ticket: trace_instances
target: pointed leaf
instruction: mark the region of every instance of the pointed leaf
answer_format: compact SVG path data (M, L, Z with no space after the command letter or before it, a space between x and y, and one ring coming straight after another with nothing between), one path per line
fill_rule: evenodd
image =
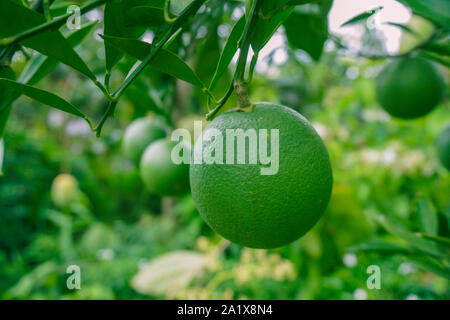
M412 35L414 35L417 33L409 27L408 26L397 23L392 22L388 22L385 24L397 27L408 33Z
M8 121L11 110L11 104L9 104L1 110L0 111L0 138L2 138L4 134L6 127L7 121Z
M405 229L394 222L385 215L379 213L374 210L368 210L367 213L378 223L382 226L389 232L398 237L404 240L416 249L421 251L426 254L432 256L439 258L443 256L443 252L439 249L437 245L431 241L424 239Z
M230 63L238 48L238 43L242 35L245 25L245 18L243 15L236 23L231 31L229 36L227 40L218 62L215 73L211 81L209 90L211 91L213 90L218 80L223 74L227 69Z
M11 89L4 85L0 85L0 139L2 138L5 131L6 125L10 114L11 108L11 104L9 102L14 93ZM0 67L0 78L15 79L15 74L13 70L9 67L4 68ZM5 106L2 108L3 104Z
M427 1L419 0L398 0L401 2L411 8L413 12L448 29L450 28L450 1L446 0L425 0Z
M4 140L2 139L0 139L0 177L3 176L3 172L2 170L3 166L4 152Z
M70 103L62 98L52 93L36 88L23 84L17 82L9 79L0 78L0 85L4 85L10 88L35 100L65 112L78 116L87 120L87 118L78 108L74 106Z
M24 46L29 47L47 56L52 57L73 68L85 75L91 79L95 79L94 75L77 53L73 49L72 47L59 31L45 31L27 39L21 42ZM0 3L0 37L5 38L12 37L26 30L46 22L45 18L37 12L7 0L2 0Z
M444 56L450 57L450 38L444 39L446 40L432 42L428 44L424 47L424 50L438 54Z
M324 18L324 14L306 13L294 11L287 19L284 23L285 30L289 43L292 47L304 50L315 60L319 60L322 53L324 44L328 36L327 20Z
M417 211L419 215L420 222L421 228L423 232L432 235L437 235L438 229L438 215L436 210L428 199L422 198L418 200L417 207Z
M290 5L303 5L309 3L313 3L321 1L322 0L291 0L287 0L287 4Z
M262 17L261 14L258 20L252 37L251 42L252 47L255 52L259 52L267 43L276 31L285 20L290 16L293 11L295 7L292 6L285 10L279 10L272 15L268 17Z
M135 27L127 25L125 12L130 8L138 6L143 6L147 4L148 0L119 0L117 1L110 1L106 3L104 11L104 34L109 36L122 37L130 37L132 38L137 37L142 34L145 30L144 28ZM109 72L121 57L121 51L107 43L105 43L105 59L107 72Z
M380 5L379 7L366 11L352 18L341 25L341 27L352 25L363 21L366 20L376 13L383 9L382 5L381 7Z
M191 68L179 57L175 54L165 49L161 49L149 65L150 66L162 72L192 84L201 88L205 87L203 83ZM151 44L138 40L126 38L110 37L112 36L103 35L105 42L126 54L139 60L143 60L150 53L152 46Z
M43 77L56 67L58 61L52 58L42 55L38 55L27 65L19 77L17 82L25 83L31 85L33 85L40 81ZM72 47L76 47L89 33L97 22L93 22L69 34L66 38L68 42Z
M428 257L409 257L409 258L412 262L425 269L433 273L442 277L450 280L450 268L443 265L442 263L435 259Z
M418 54L426 58L434 61L448 68L450 68L450 57L447 57L437 54L436 53L424 50L425 51L422 51Z
M57 60L46 56L41 54L39 54L33 58L27 65L22 72L17 80L18 82L30 85L33 85L37 83L51 71L57 66L58 62ZM95 23L91 23L69 34L66 38L70 45L74 47L80 43L89 32L92 28ZM0 112L5 108L14 102L21 94L15 91L8 99L3 101L0 98Z
M448 248L450 248L450 238L427 234L421 233L417 234L421 237L434 241Z
M127 27L136 26L152 27L159 26L165 23L164 14L164 10L161 8L149 6L135 6L137 7L132 7L126 11L125 16L125 24Z

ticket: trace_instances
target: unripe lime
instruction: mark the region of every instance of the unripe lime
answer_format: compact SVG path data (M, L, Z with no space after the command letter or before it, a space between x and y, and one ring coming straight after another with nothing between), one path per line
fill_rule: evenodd
M435 106L441 101L445 88L445 83L443 77L433 64L423 58L417 57L409 57L395 60L386 66L379 75L377 79L376 85L378 101L387 112L395 117L407 119L417 118L425 115L432 111Z
M160 124L150 118L146 117L147 118L141 118L134 121L129 125L125 132L122 145L125 156L136 164L139 164L142 155L146 148L153 142L166 136L166 129Z
M172 149L179 143L163 139L161 139L151 144L145 151L141 159L140 168L141 177L148 190L156 194L167 196L174 196L181 195L189 191L189 163L174 164L171 157ZM190 146L187 144L183 144L184 152L190 152Z
M76 179L72 175L68 174L61 174L54 178L51 189L51 197L53 202L56 206L63 207L67 207L71 204L79 200L80 198L80 193Z
M311 229L322 215L329 201L332 187L332 170L328 153L324 143L308 121L296 111L286 107L269 103L258 103L251 112L237 112L233 110L224 113L216 118L206 127L204 132L214 129L221 133L224 141L222 164L192 163L190 169L191 190L196 205L201 215L211 228L229 240L241 245L254 248L273 248L285 245L297 239ZM267 144L272 153L277 152L271 147L276 131L271 131L278 129L278 152L279 156L278 171L271 175L262 175L261 169L269 166L261 164L261 156L256 164L249 164L248 160L243 164L228 163L227 152L233 152L234 158L239 149L235 145L231 148L226 147L228 140L227 133L230 129L255 130L261 140L261 135L268 135ZM211 150L214 139L198 139L195 145L194 154L196 154L200 143L203 150ZM261 154L261 142L252 146L247 142L245 146L246 159L249 158L249 147L253 149L252 154ZM259 129L267 129L266 133Z
M436 146L439 158L442 164L449 170L450 170L450 125L447 125L447 126L439 135L436 140Z

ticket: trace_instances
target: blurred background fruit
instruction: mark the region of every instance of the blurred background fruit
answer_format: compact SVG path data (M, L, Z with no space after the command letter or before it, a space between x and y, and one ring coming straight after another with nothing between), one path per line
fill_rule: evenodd
M123 149L126 157L134 163L138 165L142 155L147 147L153 142L157 140L165 137L167 129L150 117L145 117L133 121L127 128L124 134L123 139Z
M172 153L177 143L165 139L161 139L149 145L142 156L140 168L141 177L149 191L159 195L173 196L182 195L189 191L189 163L185 163L175 164L172 159ZM184 144L183 149L177 150L182 158L184 153L190 153L191 148L188 144Z
M447 125L439 135L436 141L436 145L438 153L439 158L443 166L445 166L449 171L450 169L450 125Z
M72 175L68 174L61 174L54 178L52 185L51 192L52 200L54 204L60 207L64 208L69 206L80 199L80 191L78 187L78 183Z
M400 58L389 63L379 74L377 80L377 96L380 103L385 110L391 115L399 118L410 119L420 117L425 115L432 111L442 99L445 88L445 82L439 70L430 62L422 58L413 57L407 58Z

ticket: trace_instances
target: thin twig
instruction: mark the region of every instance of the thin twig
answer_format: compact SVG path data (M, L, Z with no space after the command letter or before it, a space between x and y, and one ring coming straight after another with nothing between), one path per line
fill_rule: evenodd
M249 19L246 23L243 35L239 43L240 52L239 55L235 72L232 81L228 90L224 97L220 100L217 106L206 115L206 120L212 120L221 109L231 95L234 89L235 84L238 80L242 83L246 82L244 79L246 63L250 45L250 42L254 27L255 26L259 16L259 12L262 6L263 0L254 0L251 7L249 15Z

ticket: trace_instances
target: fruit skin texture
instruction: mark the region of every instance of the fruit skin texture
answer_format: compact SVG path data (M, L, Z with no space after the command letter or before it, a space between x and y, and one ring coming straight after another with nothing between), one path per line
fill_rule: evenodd
M163 139L161 139L151 144L145 151L141 159L140 168L141 177L149 191L162 196L176 196L181 195L189 191L189 164L176 164L172 162L171 157L172 149L179 143ZM191 148L187 143L184 147L189 153Z
M445 129L440 133L436 140L436 145L439 158L442 164L449 170L450 170L450 125L447 125Z
M388 113L395 117L406 119L411 119L420 117L425 115L432 111L435 106L439 103L443 96L445 88L445 83L443 77L435 66L425 59L417 57L399 59L392 62L385 67L377 78L376 85L377 96L379 102Z
M146 148L153 142L157 140L165 137L166 133L166 129L161 125L156 123L149 118L141 118L132 122L128 127L125 132L122 145L125 156L136 164L139 164L142 155Z
M228 111L213 120L205 129L216 128L225 137L226 129L267 129L269 134L271 129L279 129L279 172L273 175L261 175L261 165L237 164L191 164L190 171L191 190L196 205L201 215L213 230L235 243L252 248L276 248L287 244L297 239L311 229L323 213L330 199L332 187L332 170L327 150L321 139L307 120L297 112L289 108L269 103L257 103L251 112L242 112ZM203 141L203 151L207 148L211 141ZM248 143L246 143L246 154L248 154ZM227 154L224 146L224 160ZM269 138L266 145L271 146ZM202 143L199 139L195 144Z

